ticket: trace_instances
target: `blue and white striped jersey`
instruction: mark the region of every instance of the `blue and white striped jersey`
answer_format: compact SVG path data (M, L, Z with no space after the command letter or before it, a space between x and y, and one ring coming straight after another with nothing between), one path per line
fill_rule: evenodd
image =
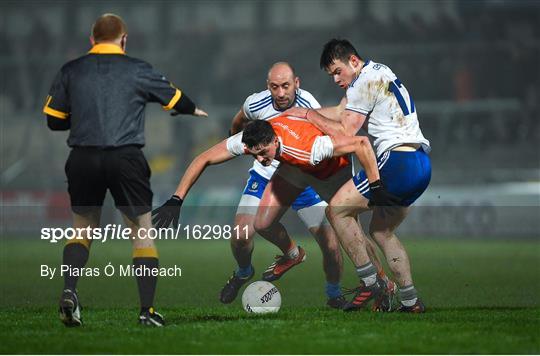
M270 91L265 89L264 91L250 95L245 101L243 107L243 111L246 117L251 120L268 120L280 115L284 112L276 109L275 109ZM306 90L298 89L296 93L296 97L293 106L317 109L321 107L320 105L313 95ZM279 165L278 161L274 160L270 166L266 167L255 160L252 169L265 178L270 179Z

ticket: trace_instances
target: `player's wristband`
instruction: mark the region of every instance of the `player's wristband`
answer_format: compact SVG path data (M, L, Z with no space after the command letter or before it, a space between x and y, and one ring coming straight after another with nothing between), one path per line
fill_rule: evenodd
M171 200L175 201L178 205L182 205L183 201L184 200L177 195L173 195L171 198Z
M375 190L381 188L383 185L380 179L377 180L369 184L369 186L371 190Z
M304 117L307 121L308 119L308 115L311 109L309 108L307 108L305 115L305 117Z
M180 98L174 107L177 113L182 114L192 114L195 112L196 106L194 102L184 93L182 91L182 94Z

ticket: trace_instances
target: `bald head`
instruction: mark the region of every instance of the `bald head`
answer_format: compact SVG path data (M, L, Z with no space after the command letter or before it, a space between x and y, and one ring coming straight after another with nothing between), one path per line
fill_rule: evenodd
M267 80L269 81L278 79L279 78L293 78L294 80L295 74L294 68L288 63L286 62L275 62L270 68L268 72L268 76Z
M274 107L279 110L283 110L287 109L293 105L296 97L296 91L299 87L299 79L295 74L293 67L288 62L275 62L270 68L268 72L267 82L267 86L273 98Z
M92 38L95 43L110 42L120 41L123 36L127 34L127 27L125 23L120 16L110 13L106 13L99 17L94 24L92 28Z

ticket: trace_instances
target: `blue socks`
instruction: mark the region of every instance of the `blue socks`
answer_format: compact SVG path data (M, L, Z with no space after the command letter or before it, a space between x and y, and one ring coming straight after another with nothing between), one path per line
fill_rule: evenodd
M327 282L326 283L326 288L325 288L328 298L334 298L338 297L342 295L340 285L339 283L335 284L334 284Z
M235 275L240 278L246 278L250 276L253 272L253 268L251 264L247 267L243 267L243 268L239 266L235 272Z

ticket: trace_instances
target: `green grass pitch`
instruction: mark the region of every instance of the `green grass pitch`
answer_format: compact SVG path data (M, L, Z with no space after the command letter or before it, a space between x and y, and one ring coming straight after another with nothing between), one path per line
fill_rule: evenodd
M111 353L132 354L195 353L240 354L245 353L268 354L345 354L410 353L463 354L491 353L498 354L540 354L540 245L537 240L508 242L493 240L477 241L465 240L405 239L404 243L410 253L416 285L428 309L425 315L362 312L345 313L325 308L324 280L319 249L311 239L297 239L307 250L307 260L275 283L282 294L283 304L279 313L265 316L249 315L242 310L239 299L230 305L220 305L217 294L235 266L228 245L225 241L158 241L162 267L177 265L182 268L182 277L162 277L158 283L156 306L165 316L168 326L158 329L144 328L137 325L138 300L134 278L114 277L81 278L79 288L85 326L75 329L66 329L58 320L56 307L62 284L61 278L48 279L40 277L40 264L59 266L63 245L54 245L44 241L7 239L3 236L0 245L1 260L0 353ZM102 268L110 261L115 265L130 263L132 249L126 241L93 245L89 265ZM277 250L257 237L254 261L257 277L271 261ZM357 282L352 266L346 263L343 285L352 288Z

